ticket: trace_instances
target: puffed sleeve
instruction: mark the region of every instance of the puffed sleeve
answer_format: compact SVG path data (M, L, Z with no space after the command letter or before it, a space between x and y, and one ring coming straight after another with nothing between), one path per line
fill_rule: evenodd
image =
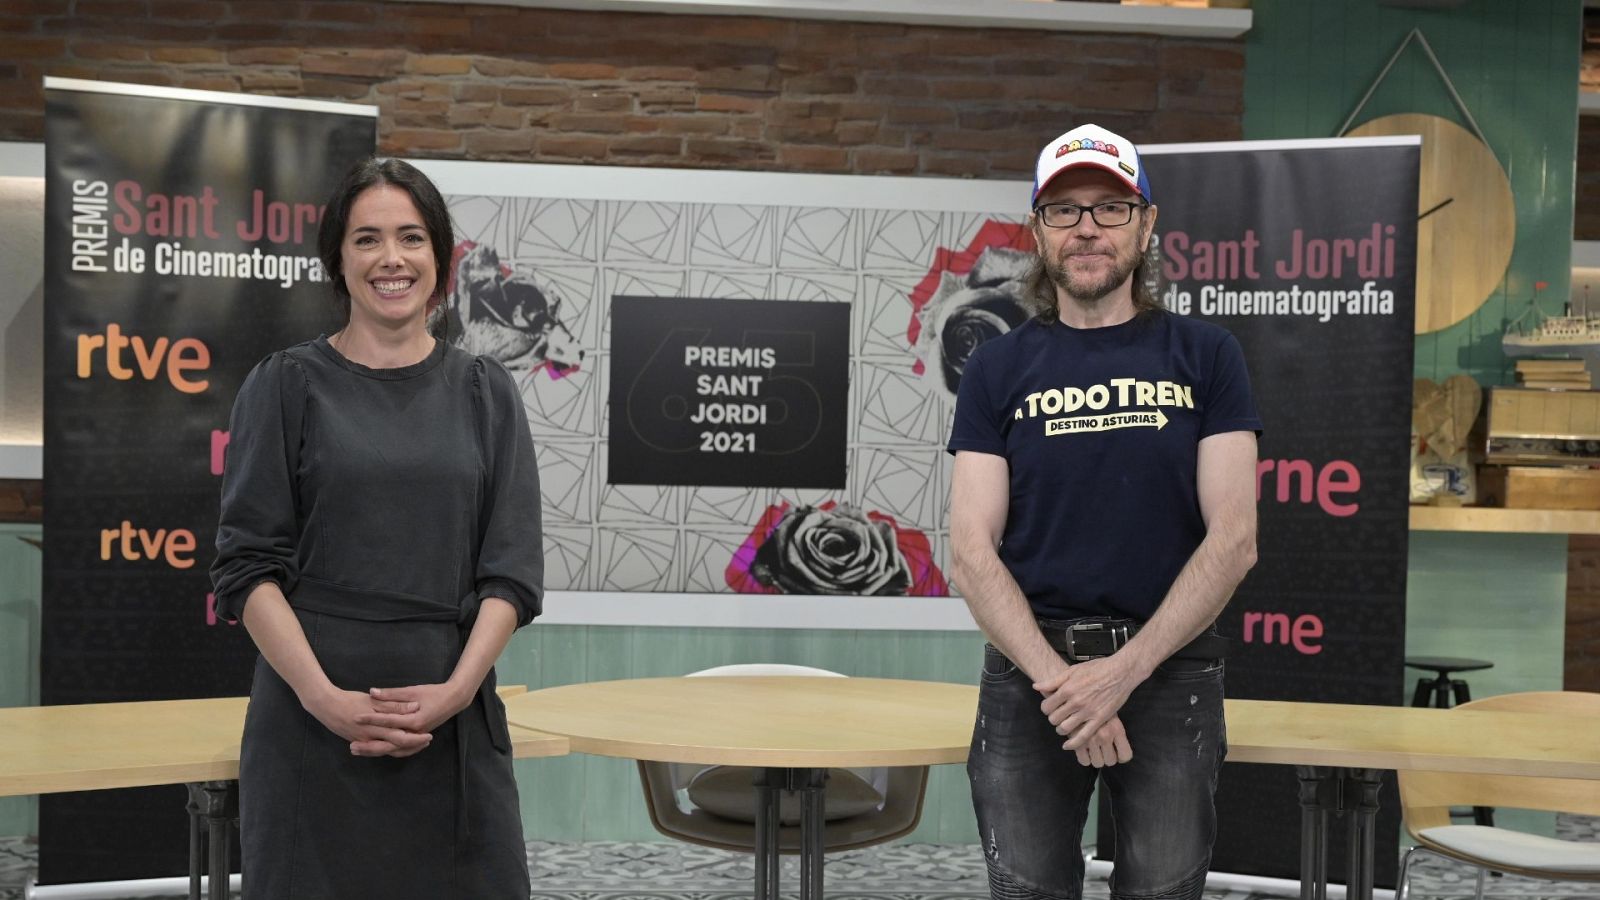
M511 603L518 609L518 626L527 624L542 611L544 562L543 557L541 498L537 462L522 400L513 378L500 362L479 356L474 364L474 393L487 481L480 521L476 592L479 601L493 596Z
M249 374L238 392L231 415L223 478L220 517L216 540L218 555L210 570L218 614L237 620L251 591L262 582L276 582L286 595L292 591L299 576L297 558L300 530L296 504L295 474L299 461L306 393L305 376L296 363L284 353L277 353L260 362Z

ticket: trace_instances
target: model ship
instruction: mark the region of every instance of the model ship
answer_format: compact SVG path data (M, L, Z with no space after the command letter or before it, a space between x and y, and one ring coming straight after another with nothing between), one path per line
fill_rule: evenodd
M1600 311L1573 315L1569 304L1562 315L1547 315L1539 305L1538 292L1547 286L1547 282L1537 282L1534 296L1527 310L1506 326L1502 339L1503 353L1512 357L1572 354L1587 356L1600 356Z

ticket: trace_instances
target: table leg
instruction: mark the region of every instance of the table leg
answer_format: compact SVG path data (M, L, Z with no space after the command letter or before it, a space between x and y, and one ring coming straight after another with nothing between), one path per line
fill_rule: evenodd
M793 771L798 777L796 786L801 792L802 807L801 816L801 881L800 900L823 900L823 874L825 831L825 788L828 775L827 769L811 768Z
M756 794L755 863L755 900L779 900L779 871L781 859L779 851L779 830L781 826L779 815L779 803L780 791L786 780L786 770L778 768L755 768L753 782Z
M1347 900L1371 900L1373 894L1376 844L1375 821L1379 803L1379 792L1383 770L1369 769L1342 769L1345 792L1345 807L1349 816L1349 827Z
M190 895L193 900L199 900L199 876L195 869L199 857L198 842L199 819L205 820L209 846L207 872L209 883L207 894L210 900L228 900L230 875L229 855L232 822L238 817L238 793L236 781L209 781L187 784L191 814L191 854Z
M1296 766L1300 786L1299 797L1302 810L1301 825L1301 900L1326 900L1328 879L1328 816L1336 801L1339 779L1334 770L1327 767Z
M189 819L188 823L189 833L189 858L188 862L189 884L188 900L201 900L201 880L203 869L201 846L200 814L201 808L197 798L197 784L186 784L189 798L186 807Z

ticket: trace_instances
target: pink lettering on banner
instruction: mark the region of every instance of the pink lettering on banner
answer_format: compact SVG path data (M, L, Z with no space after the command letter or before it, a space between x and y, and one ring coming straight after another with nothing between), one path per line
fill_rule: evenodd
M1257 500L1272 499L1279 503L1299 502L1310 503L1314 500L1326 514L1337 517L1348 517L1359 511L1359 502L1343 502L1342 497L1356 494L1361 488L1361 476L1355 464L1344 460L1331 460L1317 469L1310 461L1301 459L1262 459L1257 463Z
M1322 651L1321 644L1311 642L1321 638L1324 633L1322 620L1314 614L1302 614L1291 620L1289 614L1278 612L1245 612L1243 618L1243 639L1245 643L1257 643L1257 626L1261 626L1259 643L1292 645L1296 651L1304 655L1316 655Z
M301 203L290 204L282 201L268 201L264 191L258 188L252 191L249 217L237 223L236 232L241 239L248 241L259 241L264 237L276 243L304 243L308 235L314 237L323 212L322 207L313 204Z
M230 437L230 432L215 429L211 431L210 450L210 473L215 476L220 476L224 474L225 455Z
M216 225L216 210L219 199L209 184L197 195L146 193L138 182L123 179L113 186L112 198L119 211L112 219L112 228L124 235L145 234L156 237L220 238Z
M206 596L206 611L205 615L206 625L211 626L217 625L219 621L227 625L238 625L237 620L231 619L220 619L216 611L216 601L214 593L208 592Z

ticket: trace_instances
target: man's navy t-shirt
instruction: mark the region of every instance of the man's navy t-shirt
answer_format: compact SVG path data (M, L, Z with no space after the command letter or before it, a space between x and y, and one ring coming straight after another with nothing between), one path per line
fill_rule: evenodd
M1196 491L1198 442L1207 436L1234 431L1261 431L1241 348L1233 336L1215 324L1158 311L1107 328L1081 329L1035 319L977 348L962 373L949 452L973 451L1003 456L1009 464L1009 510L998 554L1039 617L1057 619L1102 615L1148 620L1206 533Z

